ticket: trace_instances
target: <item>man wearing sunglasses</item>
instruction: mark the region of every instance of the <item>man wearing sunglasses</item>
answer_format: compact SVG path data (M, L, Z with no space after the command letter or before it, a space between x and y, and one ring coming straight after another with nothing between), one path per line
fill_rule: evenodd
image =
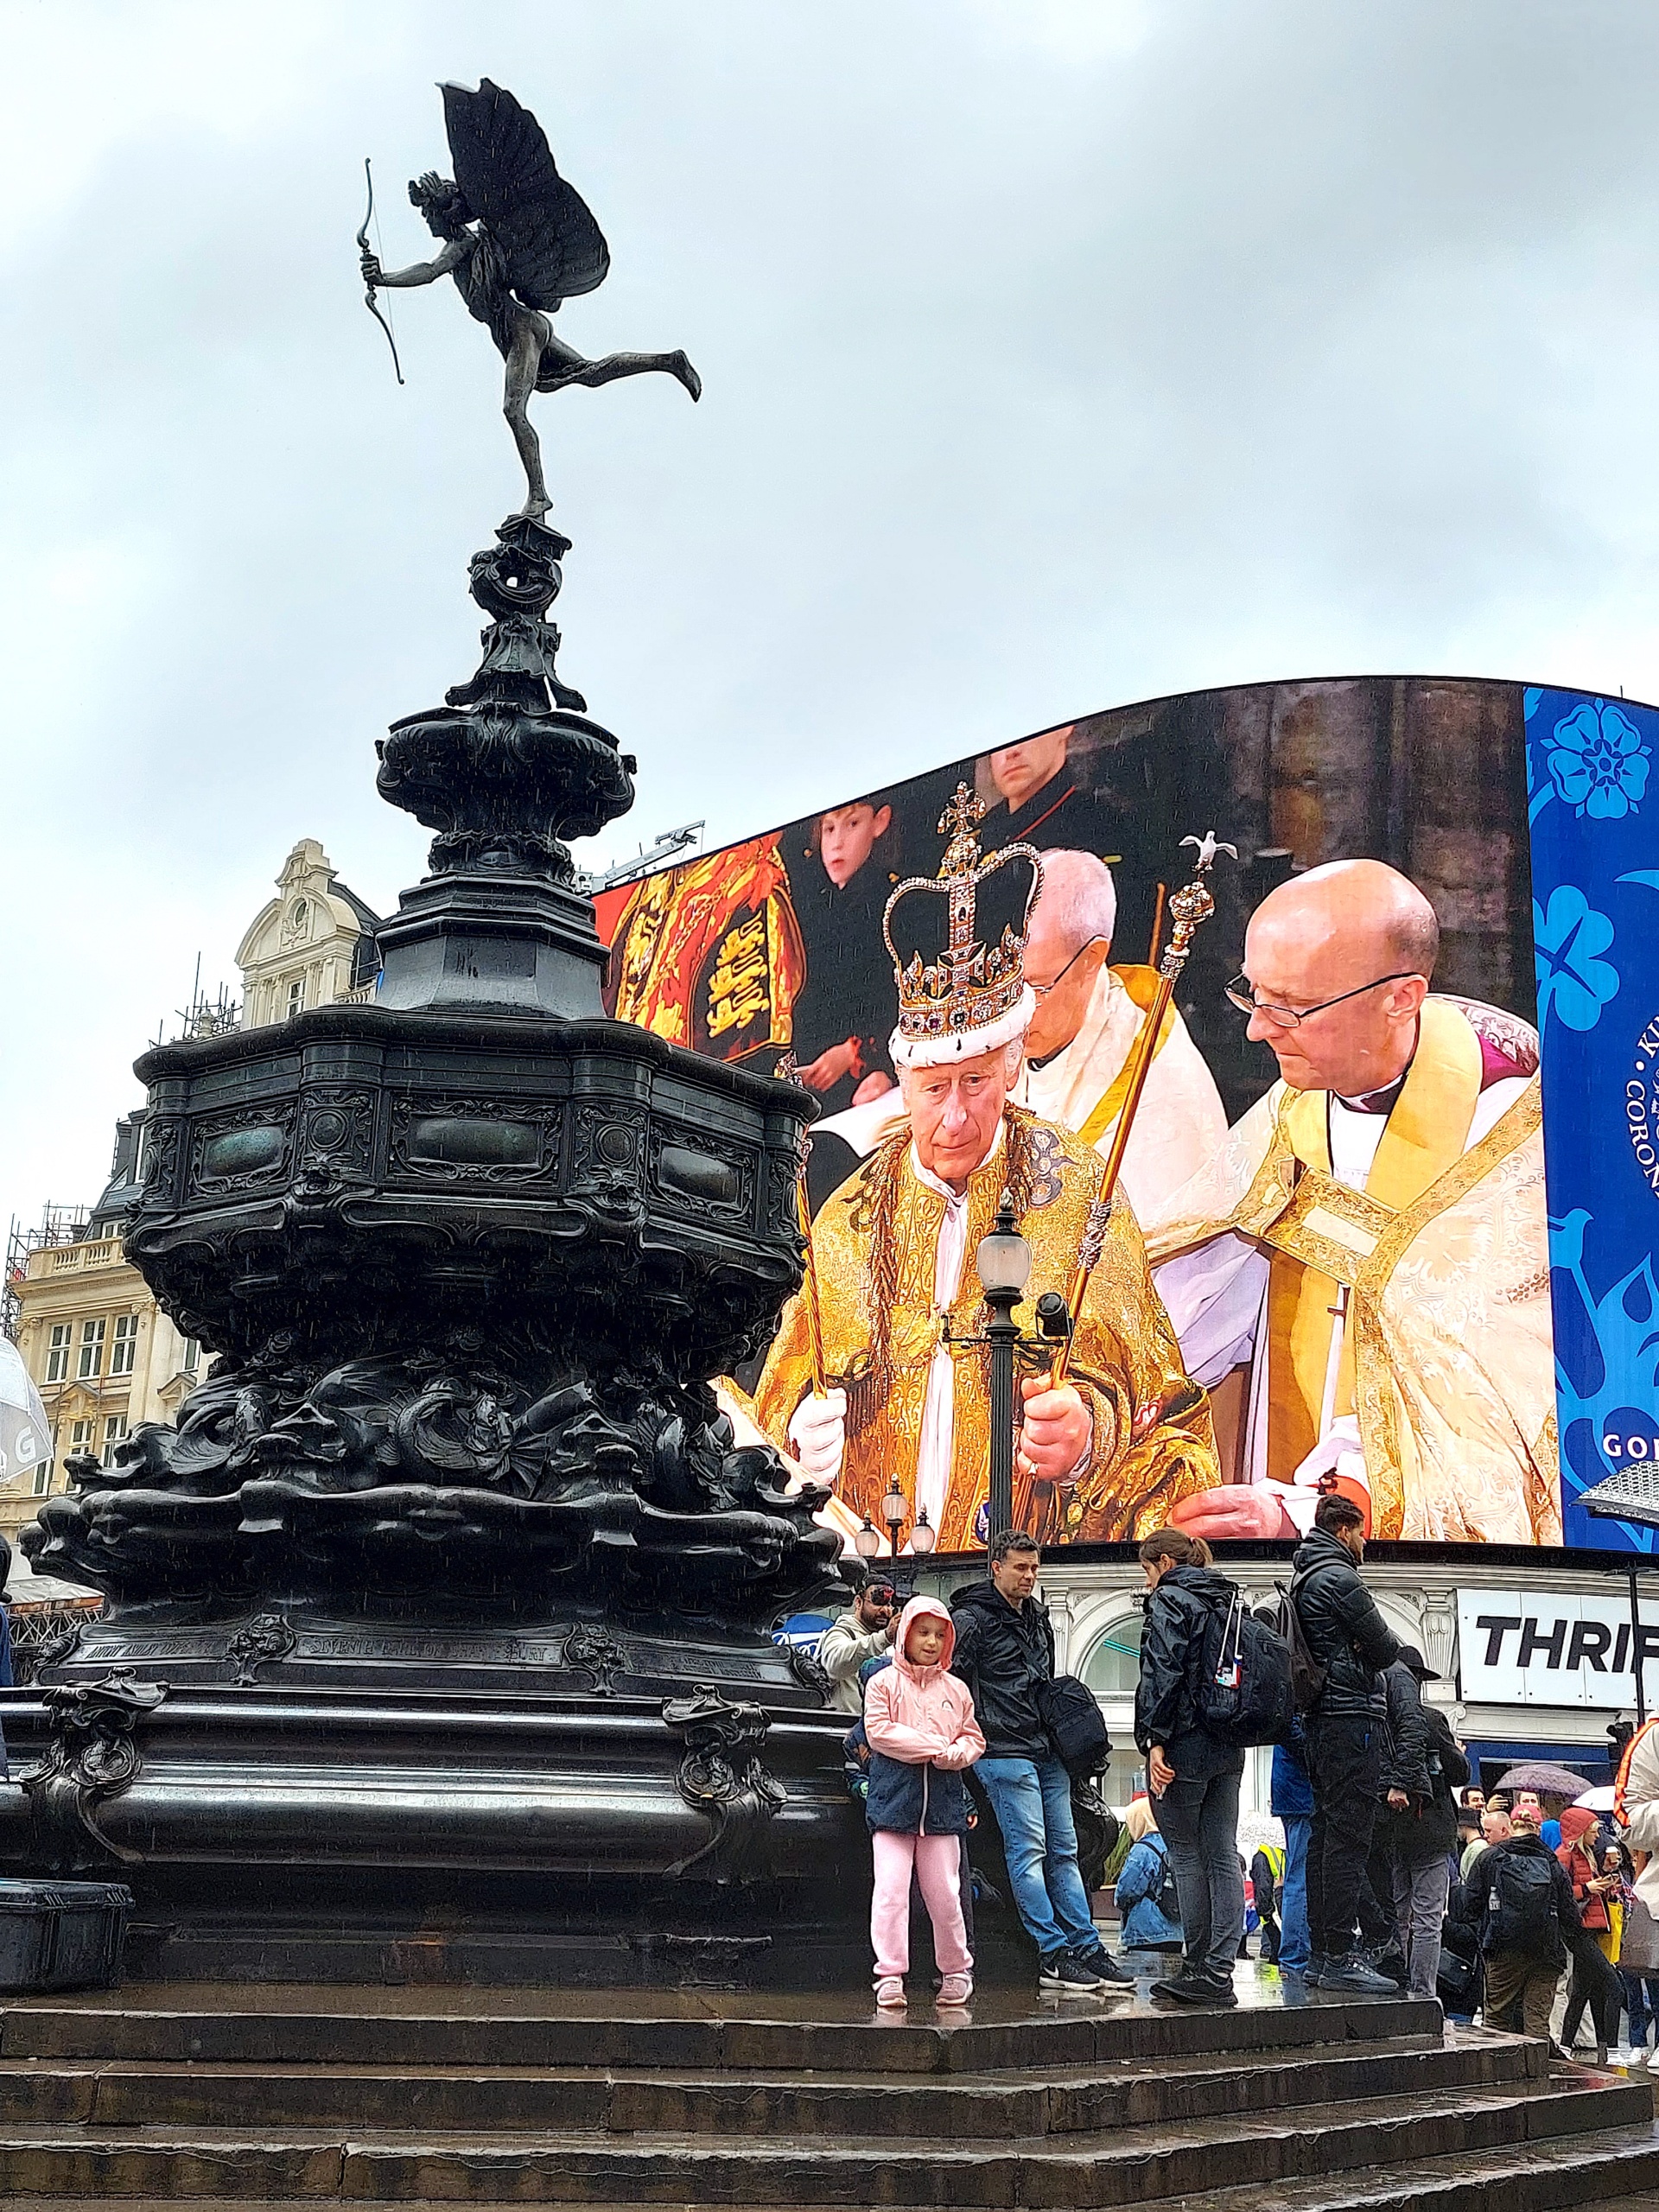
M836 1618L820 1638L816 1656L833 1685L832 1708L856 1715L863 1708L859 1672L870 1659L885 1656L890 1651L897 1615L895 1590L890 1576L873 1573L859 1590L851 1606Z
M1227 994L1278 1059L1281 1079L1153 1224L1147 1237L1189 1373L1213 1389L1236 1366L1249 1369L1243 1416L1222 1462L1230 1481L1176 1504L1171 1520L1206 1540L1306 1535L1322 1491L1339 1489L1366 1515L1365 1532L1387 1539L1559 1544L1560 1539L1536 1033L1493 1007L1429 992L1440 931L1430 902L1400 873L1371 859L1319 867L1279 887L1256 909L1246 932L1244 969Z

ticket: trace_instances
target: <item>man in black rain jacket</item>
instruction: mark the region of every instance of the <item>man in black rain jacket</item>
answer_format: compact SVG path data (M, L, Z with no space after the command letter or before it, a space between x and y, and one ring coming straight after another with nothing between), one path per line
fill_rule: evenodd
M1383 1675L1386 1714L1382 1780L1385 1798L1376 1834L1388 1866L1396 1942L1408 1969L1408 1994L1432 1998L1436 1994L1452 1852L1456 1842L1456 1790L1468 1780L1469 1769L1442 1712L1422 1699L1421 1684L1440 1679L1416 1649L1408 1644Z
M950 1669L968 1685L987 1749L974 1771L989 1802L1001 1835L1016 1909L1039 1955L1039 1986L1060 1994L1082 1993L1134 1979L1102 1946L1080 1872L1068 1771L1058 1756L1037 1706L1037 1687L1053 1679L1055 1643L1046 1610L1035 1592L1040 1555L1036 1541L1021 1531L1001 1531L990 1541L988 1578L955 1592L950 1604L957 1636Z
M1238 1803L1244 1752L1205 1728L1198 1701L1212 1623L1223 1632L1238 1592L1206 1564L1208 1550L1181 1531L1166 1528L1143 1539L1140 1554L1148 1585L1135 1708L1135 1742L1147 1758L1148 1782L1179 1896L1185 1955L1180 1974L1152 1985L1152 1994L1185 2003L1236 2004L1231 1976L1244 1928L1243 1867L1237 1849Z
M1485 2023L1490 2026L1547 2038L1562 1968L1567 1962L1566 1939L1581 1935L1582 1927L1569 1876L1535 1830L1522 1829L1480 1853L1464 1887L1467 1916L1480 1930L1485 1975Z
M1382 1786L1383 1697L1381 1674L1402 1650L1357 1571L1364 1549L1363 1512L1349 1498L1333 1493L1319 1499L1313 1529L1296 1552L1291 1597L1311 1657L1325 1671L1321 1692L1307 1718L1308 1764L1315 1800L1307 1871L1307 1904L1312 1954L1307 1979L1315 1986L1351 1993L1397 1995L1396 1985L1365 1965L1355 1946L1360 1883L1370 1847Z

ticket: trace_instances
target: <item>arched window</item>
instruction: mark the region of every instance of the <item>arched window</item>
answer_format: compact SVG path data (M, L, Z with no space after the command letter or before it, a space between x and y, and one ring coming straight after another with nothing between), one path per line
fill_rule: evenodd
M1078 1673L1089 1689L1100 1697L1134 1696L1139 1680L1141 1645L1144 1623L1142 1614L1137 1610L1110 1624L1088 1650Z

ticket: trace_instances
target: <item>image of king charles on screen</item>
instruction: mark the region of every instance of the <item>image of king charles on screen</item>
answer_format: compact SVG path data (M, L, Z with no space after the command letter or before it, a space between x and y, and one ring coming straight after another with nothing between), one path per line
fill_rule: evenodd
M923 1513L943 1550L964 1550L985 1541L988 1480L989 1361L974 1255L1007 1192L1033 1256L1028 1299L1067 1289L1104 1169L1093 1145L1014 1102L1038 996L1025 976L1028 931L1008 925L988 948L976 933L976 896L991 876L1020 872L1027 912L1041 905L1042 861L1018 842L983 856L975 832L985 805L962 785L940 826L950 837L937 878L903 882L888 905L888 925L908 901L946 938L935 957L904 954L887 929L899 1015L888 1043L903 1118L817 1212L812 1238L826 1389L816 1390L807 1296L791 1301L752 1396L760 1425L855 1517L876 1516L882 1494L896 1480L907 1502L901 1542ZM1070 1376L1058 1389L1029 1361L1021 1380L1014 1508L1020 1524L1056 1534L1124 1537L1166 1521L1179 1501L1213 1491L1220 1481L1205 1394L1185 1375L1173 1331L1150 1278L1140 1232L1126 1200L1115 1206L1074 1329Z

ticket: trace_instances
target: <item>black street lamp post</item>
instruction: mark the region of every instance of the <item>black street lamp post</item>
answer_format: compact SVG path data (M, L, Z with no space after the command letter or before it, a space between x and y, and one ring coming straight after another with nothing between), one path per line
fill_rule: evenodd
M990 1316L983 1335L989 1348L990 1455L988 1537L1013 1525L1013 1497L1015 1351L1022 1334L1012 1314L1025 1294L1032 1265L1031 1246L1019 1233L1009 1193L1004 1193L993 1230L981 1241L975 1258Z
M1014 1311L1026 1295L1032 1268L1032 1249L1019 1231L1011 1194L1004 1191L993 1230L979 1243L975 1261L990 1317L981 1337L952 1337L947 1315L944 1326L946 1345L986 1344L990 1353L989 1395L990 1454L987 1538L1013 1525L1016 1351L1023 1344L1055 1358L1055 1348L1070 1338L1071 1325L1066 1299L1057 1292L1046 1292L1035 1301L1039 1333L1031 1337L1013 1320ZM930 1529L924 1545L918 1530L912 1532L912 1548L931 1550L935 1539Z

